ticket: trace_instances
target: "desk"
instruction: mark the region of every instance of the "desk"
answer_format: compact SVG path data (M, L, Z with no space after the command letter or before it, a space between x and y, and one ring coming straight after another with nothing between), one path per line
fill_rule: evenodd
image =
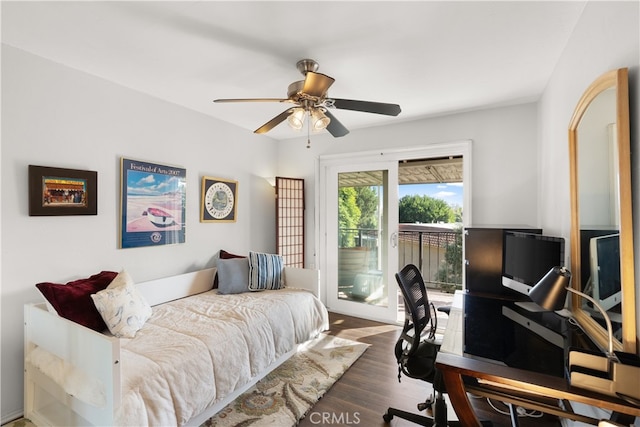
M574 413L571 409L569 401L582 403L637 417L640 416L640 407L632 406L622 400L570 386L566 380L558 377L504 366L498 364L444 352L439 352L435 365L441 370L446 386L447 392L458 417L465 426L481 426L472 408L467 395L467 391L477 395L494 398L523 407L536 410L566 418L593 424L596 420ZM464 376L475 378L481 381L490 381L490 383L479 383L475 385L466 385L463 381Z
M571 386L565 378L538 372L506 366L498 361L490 361L478 359L464 353L463 346L458 343L452 342L443 346L436 359L436 366L442 373L448 394L458 417L465 426L481 426L471 406L467 392L496 399L519 406L590 424L597 424L597 420L573 412L570 402L578 402L613 411L619 421L640 417L640 407L631 405L623 400ZM445 335L461 336L462 323L455 320L465 317L460 315L461 298L457 294L452 309L454 322L448 323ZM463 381L464 377L476 379L471 383Z

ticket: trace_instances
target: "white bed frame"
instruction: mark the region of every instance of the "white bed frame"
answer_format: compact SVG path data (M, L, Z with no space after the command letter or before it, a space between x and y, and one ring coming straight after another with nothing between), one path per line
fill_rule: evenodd
M106 391L106 405L102 408L87 404L66 393L62 387L25 361L24 376L24 416L39 426L114 426L116 410L119 406L121 398L120 381L120 339L97 332L49 312L44 303L24 305L24 343L25 359L35 347L39 346L102 382ZM211 288L216 268L207 269L136 284L137 288L152 306L206 291ZM290 357L296 348L281 357L249 383L230 394L216 404L189 421L187 425L200 425ZM317 270L284 267L284 279L287 287L302 288L319 295L319 274Z

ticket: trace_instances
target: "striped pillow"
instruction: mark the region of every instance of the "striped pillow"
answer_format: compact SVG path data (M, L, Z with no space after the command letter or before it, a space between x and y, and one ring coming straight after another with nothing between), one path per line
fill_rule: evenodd
M283 285L282 275L283 267L283 259L281 255L253 252L249 252L249 290L254 291L282 289Z

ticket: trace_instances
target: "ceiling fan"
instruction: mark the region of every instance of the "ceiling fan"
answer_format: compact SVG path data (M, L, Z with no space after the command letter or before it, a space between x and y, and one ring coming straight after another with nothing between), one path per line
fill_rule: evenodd
M301 129L307 116L309 117L309 127L315 130L325 129L335 137L341 137L349 133L348 129L338 121L329 109L340 109L396 116L401 112L400 106L396 104L374 102L328 97L327 91L335 80L331 77L317 72L318 64L314 59L302 59L296 63L297 69L305 76L304 80L296 81L289 85L286 98L215 99L215 103L234 102L278 102L296 104L276 116L254 131L259 134L266 133L287 119L290 126L296 129Z

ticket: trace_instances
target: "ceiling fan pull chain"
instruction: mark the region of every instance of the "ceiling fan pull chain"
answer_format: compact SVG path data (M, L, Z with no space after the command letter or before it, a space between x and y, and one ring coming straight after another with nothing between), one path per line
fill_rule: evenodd
M311 127L310 121L311 123L310 114L307 120L307 138L308 136L307 144L306 148L309 149L310 147L310 125Z

